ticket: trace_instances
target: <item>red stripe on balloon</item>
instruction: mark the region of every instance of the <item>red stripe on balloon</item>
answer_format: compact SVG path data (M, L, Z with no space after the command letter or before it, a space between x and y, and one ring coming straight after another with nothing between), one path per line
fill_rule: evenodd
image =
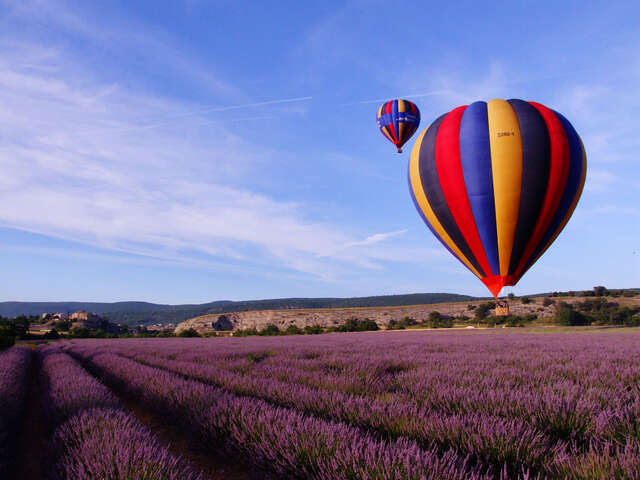
M389 114L392 113L392 101L388 101L385 106L385 114Z
M570 153L568 139L562 124L553 111L541 104L534 102L528 102L538 110L545 122L549 134L550 146L550 161L549 180L541 211L530 239L520 261L514 277L519 278L523 269L536 249L552 220L564 193L568 177L570 161Z
M491 270L486 253L482 244L471 208L464 179L460 154L459 137L461 119L466 106L461 106L451 111L443 120L438 130L435 146L436 170L448 208L452 215L465 240L484 271L485 275L491 274Z
M398 143L398 139L397 134L395 130L393 122L392 122L388 124L387 127L393 139L394 144L396 144Z

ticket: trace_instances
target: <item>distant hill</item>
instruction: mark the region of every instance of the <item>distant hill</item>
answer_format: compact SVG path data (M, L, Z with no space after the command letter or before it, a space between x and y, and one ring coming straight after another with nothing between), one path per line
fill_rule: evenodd
M108 303L86 302L0 302L0 316L11 317L22 315L39 315L43 313L86 311L97 313L112 322L130 325L163 323L172 323L176 324L193 317L214 313L267 310L360 307L381 307L468 301L478 299L471 296L447 293L419 293L415 294L346 298L296 298L243 301L232 301L224 300L201 304L167 305L144 302L122 302Z

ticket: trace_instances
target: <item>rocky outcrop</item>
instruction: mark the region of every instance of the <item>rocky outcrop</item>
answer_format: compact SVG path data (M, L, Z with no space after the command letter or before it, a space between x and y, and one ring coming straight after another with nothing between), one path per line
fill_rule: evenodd
M469 309L469 305L479 305L482 301L469 302L443 303L434 304L391 307L346 308L326 309L290 309L234 312L206 315L192 318L180 323L176 328L176 333L192 328L202 334L225 330L232 330L253 328L260 330L271 324L275 325L282 330L293 324L299 327L318 325L324 328L339 325L352 318L373 320L383 329L392 320L400 321L405 317L410 317L418 321L426 320L431 312L437 311L442 315L452 317L466 316L473 318L474 312ZM518 315L535 314L539 317L549 317L553 315L554 305L543 307L541 298L535 298L528 304L523 304L516 300L510 303L511 313ZM567 300L558 298L553 300Z

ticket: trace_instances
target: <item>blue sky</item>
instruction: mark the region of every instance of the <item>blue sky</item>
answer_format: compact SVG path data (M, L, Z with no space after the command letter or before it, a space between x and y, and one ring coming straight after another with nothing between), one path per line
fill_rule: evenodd
M422 113L421 130L442 113L477 100L519 98L541 102L566 115L583 139L588 155L588 174L582 200L563 234L512 291L518 294L555 290L584 289L600 284L617 287L640 287L640 165L637 158L640 147L640 8L633 2L491 2L338 2L140 1L136 2L0 1L0 300L143 300L166 303L301 296L351 296L439 291L487 295L484 285L452 257L428 231L411 203L406 181L407 153L398 156L376 128L375 113L382 100L403 96L417 103Z

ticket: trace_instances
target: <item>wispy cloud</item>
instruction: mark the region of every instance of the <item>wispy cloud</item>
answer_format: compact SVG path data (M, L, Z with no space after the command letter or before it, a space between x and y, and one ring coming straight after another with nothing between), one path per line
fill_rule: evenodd
M314 97L308 96L306 97L300 97L274 100L237 105L202 108L188 112L176 113L172 113L167 115L157 114L154 122L150 123L141 122L141 124L120 127L101 132L95 131L78 132L73 136L84 135L96 135L102 133L119 133L132 132L153 129L170 126L178 124L182 120L189 117L201 117L207 114L225 112L235 110L247 109L300 102L311 100ZM232 119L225 118L224 121L230 121L228 122L249 120L268 119L277 118L272 115L270 116L260 116ZM205 121L206 123L222 122L222 119L213 119ZM158 122L158 118L162 118L162 121ZM201 121L199 125L204 124Z
M407 230L399 230L391 232L383 233L377 233L369 236L362 240L349 243L344 246L344 248L348 248L360 246L372 245L403 234L407 232Z
M367 104L378 103L387 101L392 98L398 98L411 99L443 95L450 93L448 90L438 90L432 92L397 95L390 95L384 98L371 99L355 101L341 104L338 106L350 106L363 104Z
M603 192L610 191L614 186L617 183L621 180L618 175L610 171L596 168L597 169L589 169L587 178L585 184L585 190L588 192Z
M121 58L121 52L134 53L148 65L155 65L168 73L179 75L182 80L191 83L203 92L207 92L215 98L223 98L241 101L250 99L245 93L231 82L226 81L217 73L212 65L197 58L177 39L165 30L144 25L130 18L111 19L107 16L83 15L82 11L86 6L70 5L66 0L23 0L18 2L2 1L8 12L6 17L7 26L21 22L28 24L38 21L75 36L81 38L80 44L92 44L104 51L111 51Z
M450 71L438 73L434 83L442 85L444 88L422 93L391 94L383 98L360 100L342 104L339 106L349 106L376 103L387 101L392 98L400 98L415 99L427 97L442 97L450 100L474 99L464 101L490 100L492 95L486 96L490 92L494 92L494 95L505 88L530 83L566 78L588 70L582 69L551 76L543 76L518 79L509 79L504 70L498 62L493 62L487 76L476 80L472 88L467 84L463 85L460 79L451 75ZM408 85L415 84L415 80L406 80ZM412 72L413 77L424 78L420 75ZM406 79L406 75L402 75L401 79Z
M619 216L617 215L626 216L632 216L639 215L640 211L638 208L631 206L622 206L611 204L603 205L591 210L591 213L598 215Z
M64 50L30 44L15 48L0 48L0 137L0 169L0 225L82 243L132 255L144 256L170 262L205 263L226 262L227 266L262 265L302 272L330 281L352 268L378 268L376 252L345 253L343 247L369 246L402 233L375 234L359 242L339 226L316 221L306 216L304 205L253 192L242 184L247 172L258 173L278 153L246 141L221 123L213 136L199 134L201 126L212 121L205 116L214 109L185 112L187 105L170 99L143 94L102 82L66 56ZM307 101L310 96L233 105L222 110L249 108ZM138 128L139 118L171 118L172 128Z

